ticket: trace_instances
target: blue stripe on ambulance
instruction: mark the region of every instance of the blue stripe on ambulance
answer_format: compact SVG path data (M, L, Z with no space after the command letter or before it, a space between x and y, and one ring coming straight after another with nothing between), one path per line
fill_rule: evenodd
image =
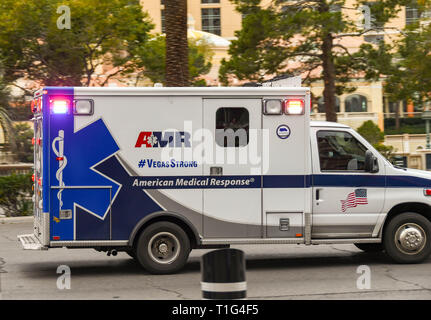
M328 187L358 187L360 186L372 188L382 188L386 187L391 188L423 188L431 186L431 179L427 179L413 176L395 175L384 176L382 175L361 175L345 174L341 175L329 174L317 174L312 176L314 186L319 187L327 186Z

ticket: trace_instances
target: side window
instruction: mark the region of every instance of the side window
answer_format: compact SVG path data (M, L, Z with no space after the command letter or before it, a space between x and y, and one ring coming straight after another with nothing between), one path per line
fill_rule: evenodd
M317 140L319 153L320 167L321 171L364 171L365 156L366 148L355 138L350 133L343 131L319 131L317 134Z
M217 144L222 147L238 147L247 146L249 139L249 111L245 108L219 108L216 112L216 122L215 139Z

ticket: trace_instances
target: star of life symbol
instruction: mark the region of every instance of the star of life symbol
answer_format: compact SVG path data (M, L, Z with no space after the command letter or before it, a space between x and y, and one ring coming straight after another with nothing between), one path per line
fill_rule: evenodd
M63 205L62 196L63 189L61 188L65 186L65 184L63 180L63 171L67 164L67 158L64 154L64 130L60 130L58 131L58 135L57 137L53 139L52 146L53 151L57 158L59 164L59 168L56 172L56 179L58 180L60 189L57 193L57 197L59 201L59 208L61 211ZM56 143L58 143L58 150L56 147Z
M158 140L156 136L153 135L155 134L150 134L152 135L148 137L148 144L151 144L149 145L154 146L156 143L157 145Z

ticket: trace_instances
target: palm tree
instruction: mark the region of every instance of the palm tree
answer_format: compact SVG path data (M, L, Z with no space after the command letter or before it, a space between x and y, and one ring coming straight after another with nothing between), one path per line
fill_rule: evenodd
M12 122L9 116L8 112L5 108L0 106L0 129L3 130L4 135L6 143L11 141L12 139L13 141L13 133L12 135L13 129Z
M171 87L183 87L189 85L188 45L187 38L187 0L169 0L164 2L165 4L166 41L166 86Z

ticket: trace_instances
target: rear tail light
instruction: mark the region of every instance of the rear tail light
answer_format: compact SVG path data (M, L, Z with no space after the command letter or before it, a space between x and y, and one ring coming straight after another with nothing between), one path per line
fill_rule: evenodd
M42 110L42 99L40 96L39 98L33 99L31 102L31 111L32 113L41 112Z
M35 139L33 136L32 141L32 145L39 145L40 147L41 143L41 139L39 138Z
M424 189L424 195L427 196L431 196L431 189Z
M37 111L40 112L42 111L42 99L40 96L37 102Z

